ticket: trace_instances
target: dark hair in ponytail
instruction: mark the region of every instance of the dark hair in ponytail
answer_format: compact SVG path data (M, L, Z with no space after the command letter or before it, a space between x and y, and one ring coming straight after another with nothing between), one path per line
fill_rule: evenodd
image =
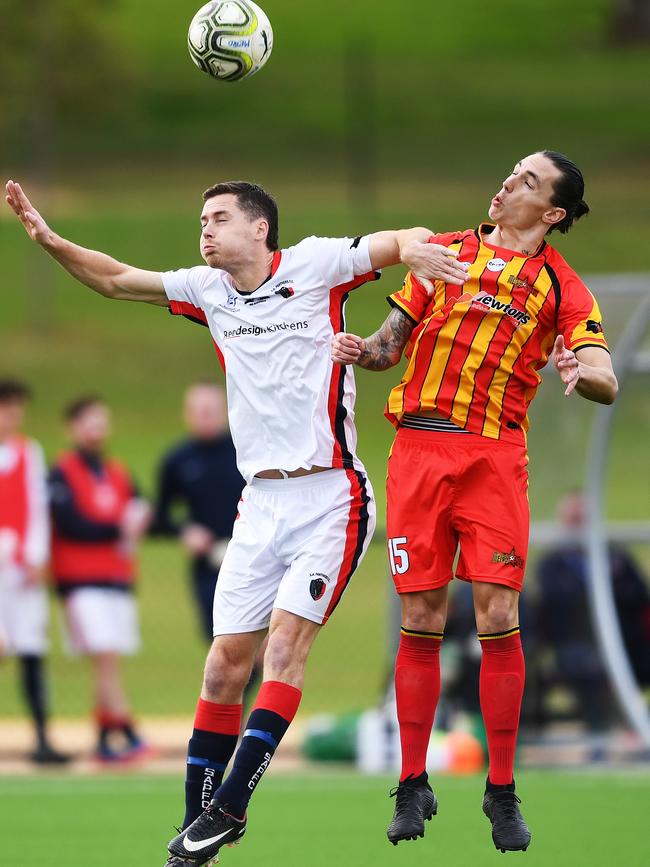
M581 171L570 159L561 153L549 150L545 150L540 153L551 160L561 173L561 177L554 182L551 202L553 206L565 209L567 215L562 220L554 224L548 229L547 234L557 229L562 233L567 233L575 221L589 213L589 207L583 198L584 192L584 179Z

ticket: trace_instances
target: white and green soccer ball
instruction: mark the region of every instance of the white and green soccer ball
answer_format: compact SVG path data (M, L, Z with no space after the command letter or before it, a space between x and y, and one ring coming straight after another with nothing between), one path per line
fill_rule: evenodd
M271 53L273 44L273 32L269 19L261 8L250 0L213 0L200 8L192 20L188 34L188 49L193 62L204 72L222 81L238 81L255 74L267 61Z

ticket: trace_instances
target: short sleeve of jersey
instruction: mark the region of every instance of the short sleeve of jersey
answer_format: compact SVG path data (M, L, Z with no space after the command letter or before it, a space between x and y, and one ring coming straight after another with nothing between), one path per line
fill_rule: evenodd
M428 240L429 243L447 246L461 239L465 233L457 231L456 231L432 235Z
M427 291L413 274L410 271L406 276L401 288L387 298L389 304L393 307L399 308L417 325L423 318L431 299Z
M186 315L198 315L202 310L201 298L207 275L211 270L207 267L199 266L194 268L163 272L161 276L165 292L170 302L171 313Z
M373 271L370 259L368 236L353 238L324 238L312 236L302 242L308 249L308 254L314 267L327 287L331 288L352 282L355 278L368 274Z
M560 304L557 320L558 333L563 335L567 348L573 351L590 346L599 346L609 350L603 330L602 317L598 304L589 290L576 275L571 275L561 286Z

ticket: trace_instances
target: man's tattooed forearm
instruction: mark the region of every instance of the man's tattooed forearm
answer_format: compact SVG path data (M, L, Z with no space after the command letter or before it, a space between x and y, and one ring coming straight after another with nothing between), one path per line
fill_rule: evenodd
M399 362L404 348L413 330L415 324L400 308L394 308L378 331L364 340L365 347L356 365L372 370L379 371L385 370L395 365Z

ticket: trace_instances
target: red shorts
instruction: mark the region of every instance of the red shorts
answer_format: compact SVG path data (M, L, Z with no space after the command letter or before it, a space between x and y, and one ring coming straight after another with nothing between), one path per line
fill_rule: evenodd
M496 440L470 433L423 431L400 427L389 458L387 486L387 538L390 564L398 594L444 587L454 576L453 566L458 546L460 554L455 573L461 580L498 583L521 591L528 547L529 521L527 454L525 446Z

